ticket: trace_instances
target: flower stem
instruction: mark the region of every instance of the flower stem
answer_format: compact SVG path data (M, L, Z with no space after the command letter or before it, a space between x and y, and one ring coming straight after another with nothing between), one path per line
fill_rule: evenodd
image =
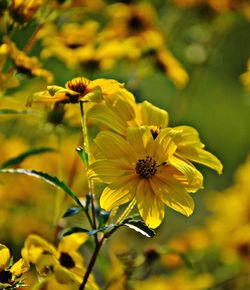
M84 103L80 101L80 105L81 121L84 147L83 145L85 151L88 156L89 163L91 162L91 158L89 150L89 146L87 122L86 110L84 110ZM94 185L93 181L88 179L88 186L91 197L91 202L92 222L92 228L93 230L96 229L96 219L95 210L94 199L95 201L94 192ZM98 240L97 233L94 235L96 247L98 244ZM87 164L87 168L89 165L90 164Z
M101 248L105 239L105 235L104 234L100 241L96 244L95 250L92 256L89 264L85 274L82 282L79 288L79 290L84 290L87 283L89 277L95 264L96 260L96 259Z
M122 223L130 213L134 207L136 203L136 199L134 198L129 204L122 214L118 219L116 223L118 225Z

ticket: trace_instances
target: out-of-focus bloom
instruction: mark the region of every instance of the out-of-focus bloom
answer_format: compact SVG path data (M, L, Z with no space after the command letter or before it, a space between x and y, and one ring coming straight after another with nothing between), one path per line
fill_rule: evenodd
M14 20L19 23L22 24L29 22L33 17L34 19L35 14L44 2L44 0L12 0L10 8L10 11Z
M168 50L164 49L159 49L161 50L156 51L156 62L157 64L164 72L174 83L177 87L182 88L184 88L189 80L189 77L187 73L183 68L179 62L173 56Z
M15 289L11 287L19 288L22 284L23 282L21 279L22 274L23 274L29 270L29 266L28 262L24 259L23 258L19 259L16 263L12 264L9 249L4 245L0 244L0 289L10 289L8 288Z
M187 290L200 290L209 289L213 284L214 280L212 276L206 273L201 274L194 277L189 271L182 270L168 277L164 276L154 276L144 281L137 281L133 283L134 289L148 290L152 289L157 290L180 290L184 289Z
M53 80L53 75L48 71L42 68L42 66L39 61L38 58L34 57L30 57L23 52L18 50L16 46L13 42L6 38L5 39L6 44L8 47L8 54L11 59L12 59L14 66L18 73L21 73L26 75L29 77L40 77L44 79L50 84Z
M243 84L246 88L246 89L250 91L250 58L247 63L247 71L245 73L241 74L240 79Z
M52 286L60 286L64 287L68 286L68 289L72 289L72 287L78 287L81 283L86 270L83 264L83 258L78 252L79 247L87 241L87 234L81 233L77 233L64 237L58 245L57 249L51 244L42 238L36 235L29 235L26 240L22 252L23 257L36 266L37 272L45 279L40 283L48 289L53 289ZM93 276L91 276L88 282L86 289L93 290L98 289L98 287L94 281Z
M71 68L79 68L82 59L88 59L92 56L92 52L97 36L99 25L96 21L90 21L90 20L81 25L76 23L69 23L64 25L60 28L56 28L56 26L51 24L45 25L43 29L39 32L39 36L42 40L43 49L41 55L42 58L48 58L54 56L59 58L64 62Z
M247 161L237 172L235 183L232 187L230 187L220 194L216 193L209 202L209 209L214 213L208 221L208 228L213 237L214 242L221 247L223 257L225 261L240 260L249 262L250 252L250 228L249 215L250 193L250 189L248 177L250 172L250 158L248 157Z
M104 190L101 197L100 202L101 207L106 210L110 210L115 207L128 202L135 198L140 214L148 226L152 228L159 226L164 217L164 203L168 206L181 213L188 216L193 212L194 204L192 199L188 192L196 191L202 187L202 177L198 170L190 163L174 156L176 148L174 140L180 134L170 128L163 129L155 139L149 127L142 126L138 128L129 128L127 132L127 140L114 133L108 132L101 132L94 141L105 158L96 161L90 166L89 177L98 179L109 184Z

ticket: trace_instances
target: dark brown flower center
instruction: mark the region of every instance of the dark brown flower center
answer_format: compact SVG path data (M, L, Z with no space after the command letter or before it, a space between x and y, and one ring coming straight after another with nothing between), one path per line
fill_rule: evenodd
M0 283L10 283L12 278L12 273L10 271L2 270L4 271L0 271Z
M147 155L146 158L142 159L139 159L136 164L136 168L135 169L137 174L138 174L142 177L147 179L155 175L155 174L157 170L157 164L155 160L151 157Z
M79 78L77 79L72 80L68 82L67 83L67 88L73 91L78 93L83 96L86 92L86 89L88 84L88 80L83 78Z
M74 261L70 255L64 252L61 252L61 254L59 260L60 264L66 268L69 269L74 267L75 266L75 262Z
M145 25L143 21L138 15L133 15L135 16L132 16L129 20L128 24L129 28L131 31L132 32L140 32L144 30L145 29Z
M150 130L152 135L153 139L156 139L160 132L161 128L162 127L155 127L157 128L153 128Z

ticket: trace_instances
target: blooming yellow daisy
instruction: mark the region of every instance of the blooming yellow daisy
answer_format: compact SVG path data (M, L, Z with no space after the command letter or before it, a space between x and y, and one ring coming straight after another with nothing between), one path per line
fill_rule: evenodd
M155 139L151 132L150 127L142 126L137 128L129 128L127 132L127 140L120 136L112 132L104 131L98 134L95 142L104 158L97 160L90 165L89 176L91 178L98 179L108 184L101 195L100 202L100 207L108 211L115 207L133 200L135 197L140 214L148 226L152 228L159 226L164 217L164 204L185 215L189 216L193 211L194 207L194 203L187 191L196 191L202 187L203 178L199 172L192 164L174 156L177 147L174 141L180 133L170 128L166 128L160 131Z
M137 104L131 99L129 103L126 99L120 99L119 101L121 109L123 106L125 110L120 110L118 115L112 106L112 102L105 104L107 105L98 104L91 108L88 113L90 117L108 126L109 128L123 136L126 137L128 127L136 127L145 125L150 127L151 133L155 139L161 130L168 127L169 121L169 117L168 112L153 105L147 101ZM188 162L194 162L202 164L221 173L223 167L219 159L203 148L206 146L200 141L198 130L189 126L178 126L171 129L177 132L179 137L173 140L177 147L176 151L174 152L174 156L185 160ZM130 115L127 112L130 111ZM131 116L130 120L128 116ZM125 114L122 111L127 113Z

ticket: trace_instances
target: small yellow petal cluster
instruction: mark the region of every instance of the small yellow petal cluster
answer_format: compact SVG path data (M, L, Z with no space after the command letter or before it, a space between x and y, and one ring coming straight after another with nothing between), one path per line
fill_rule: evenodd
M18 288L22 284L22 280L21 278L22 274L23 274L29 270L29 264L26 259L20 258L16 263L12 264L11 262L11 258L9 249L4 245L0 243L0 289L10 289L14 287Z
M82 256L78 251L81 245L85 243L88 237L86 233L75 233L65 237L60 242L56 248L40 236L32 234L27 237L22 250L22 256L32 264L34 264L38 273L41 277L40 287L42 286L49 289L62 289L59 287L69 287L66 289L76 289L81 284L82 278L86 270L83 264L83 260ZM98 286L96 285L92 276L91 277L87 285L86 289L97 290ZM52 288L57 287L59 288Z
M53 80L53 75L48 71L42 68L42 66L39 61L37 57L30 57L25 53L17 48L14 42L10 41L6 36L5 41L5 43L7 47L8 54L13 63L14 66L18 73L21 73L26 75L29 77L39 77L45 79L50 84Z

